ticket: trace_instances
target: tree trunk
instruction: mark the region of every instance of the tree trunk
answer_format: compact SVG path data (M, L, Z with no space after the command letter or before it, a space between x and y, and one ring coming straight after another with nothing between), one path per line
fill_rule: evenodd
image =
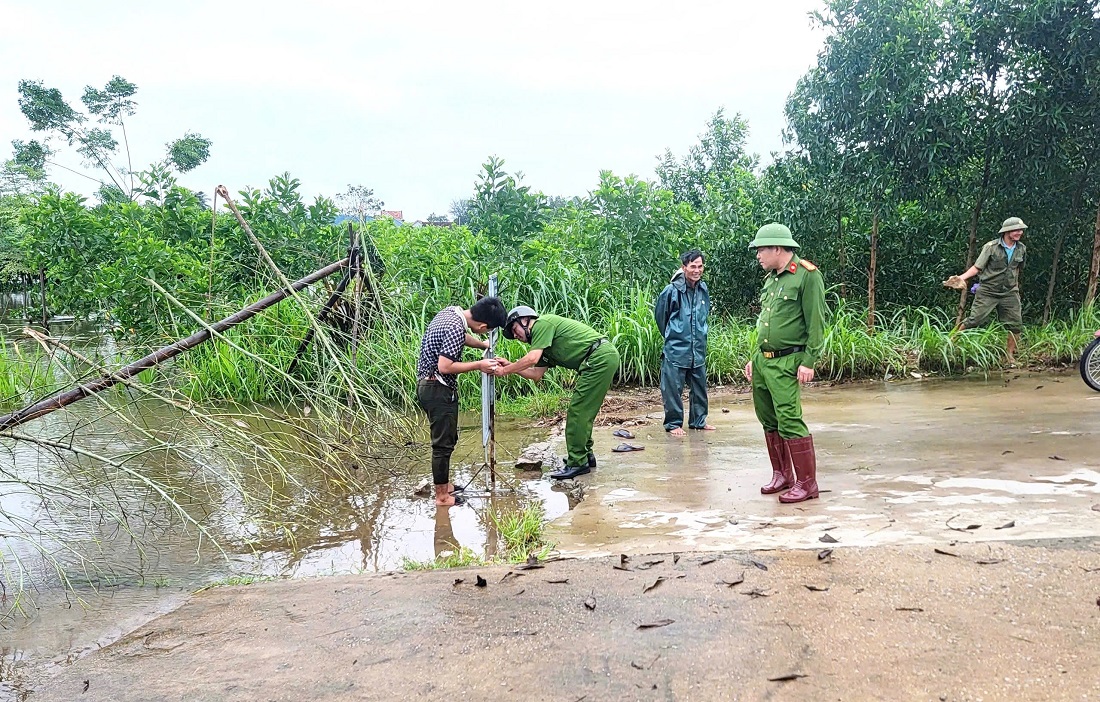
M1095 299L1097 288L1098 275L1100 275L1100 204L1098 204L1096 221L1094 231L1094 241L1090 263L1087 288L1084 302L1086 306L1092 304Z
M844 237L842 211L840 202L838 199L836 214L838 249L838 275L840 283L840 299L846 299L846 278L845 274L846 262L846 250Z
M875 286L877 266L877 249L879 230L879 214L877 208L873 214L868 277L868 312L867 325L869 333L874 331L875 306Z
M992 158L991 149L987 146L984 157L983 174L981 183L971 215L969 231L967 257L964 271L973 265L975 259L977 231L981 213L983 208L991 173ZM964 288L960 293L960 297L957 309L956 326L962 323L965 314L968 289Z
M1042 320L1043 325L1048 323L1052 315L1053 300L1060 257L1067 233L1073 226L1076 218L1083 190L1089 174L1087 166L1072 197L1068 220L1061 229L1054 248Z
M47 301L46 290L46 281L45 268L40 266L39 275L40 296L41 304L41 320L43 328L48 329L48 317L46 299Z

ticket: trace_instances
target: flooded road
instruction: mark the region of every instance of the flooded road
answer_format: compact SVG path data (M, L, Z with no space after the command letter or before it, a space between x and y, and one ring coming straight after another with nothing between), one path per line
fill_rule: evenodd
M565 490L539 475L502 469L496 496L475 495L466 506L442 510L410 493L429 471L424 431L369 489L327 484L305 472L295 478L302 493L290 492L291 505L311 499L309 526L287 537L235 518L214 517L229 550L225 553L152 510L138 548L134 540L103 523L66 522L70 537L82 534L104 569L85 573L66 591L41 554L17 553L41 580L23 617L9 618L0 632L0 653L8 660L65 663L109 643L160 613L175 608L204 584L264 577L297 578L393 570L465 548L491 556L498 544L491 515L540 501L550 521L546 536L563 555L591 556L613 554L961 543L1100 536L1100 396L1070 374L1020 372L987 378L870 383L809 389L804 412L818 448L820 499L786 507L757 489L771 477L763 441L748 395L719 391L712 399L711 420L719 430L676 439L663 433L658 407L637 411L643 422L630 427L644 452L612 453L615 425L596 428L597 471L578 480L583 489ZM485 487L477 416L462 419L455 483ZM499 460L513 460L523 447L544 439L549 430L520 421L498 425ZM145 467L166 483L193 490L189 468L148 458ZM57 466L27 445L16 444L11 455L21 471L50 472ZM10 492L0 497L0 509L29 518L42 518L31 497ZM123 431L103 431L89 445L100 450L136 440ZM70 412L49 421L76 421ZM147 504L139 494L127 505Z
M820 499L786 507L758 490L771 476L763 438L748 395L727 395L711 399L711 420L717 432L691 432L682 440L664 434L658 407L649 417L650 424L635 429L643 452L609 453L621 440L610 435L614 427L597 429L596 453L602 458L599 471L586 479L586 500L551 526L550 536L564 552L587 555L626 552L790 548L820 548L826 534L842 546L1012 540L1100 535L1100 394L1089 389L1073 374L1013 372L986 378L869 383L812 389L805 393L804 412L817 446Z

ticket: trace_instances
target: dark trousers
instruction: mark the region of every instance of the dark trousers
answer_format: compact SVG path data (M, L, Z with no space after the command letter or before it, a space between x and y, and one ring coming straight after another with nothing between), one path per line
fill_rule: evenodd
M417 387L417 401L428 417L430 427L432 450L432 471L434 484L441 485L449 483L449 463L457 441L458 433L458 415L459 407L457 391L446 386L435 380L419 380Z
M683 400L682 395L685 383L689 385L690 408L689 427L699 429L704 428L707 422L709 406L708 399L706 369L704 365L691 368L676 367L663 358L661 367L660 386L665 414L664 427L666 431L683 427Z

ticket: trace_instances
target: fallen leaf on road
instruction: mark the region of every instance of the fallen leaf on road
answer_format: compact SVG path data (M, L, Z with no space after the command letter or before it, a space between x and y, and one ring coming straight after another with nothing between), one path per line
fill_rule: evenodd
M750 559L749 563L760 570L767 571L768 567L764 564L760 562Z
M667 579L662 576L656 578L654 582L648 585L643 587L643 594L649 592L657 587Z
M594 596L591 596L585 599L583 603L588 610L593 611L596 609L596 600Z
M680 559L680 555L678 554L673 554L673 561L674 565L677 564Z
M995 527L995 530L1014 528L1015 526L1015 521L1011 521L999 527Z
M952 410L956 409L956 406L949 406L944 408L945 412L947 410Z
M646 561L642 564L637 567L637 570L645 570L650 568L655 565L663 563L665 559L658 559L656 560L652 560Z
M1006 455L1014 452L1010 450L1004 450L1006 451L1002 451L1001 455Z
M645 668L641 665L633 661L631 661L631 666L636 669L639 670L644 670Z
M727 408L722 408L722 413L730 413L730 410Z
M764 591L758 589L754 589L749 591L741 593L753 598L766 597L770 596Z
M825 543L838 543L837 539L829 534L825 534L819 538L819 541Z
M543 564L539 563L537 556L530 553L525 563L517 567L518 570L539 569L544 567Z
M829 590L829 587L821 587L813 585L808 585L804 584L804 587L808 590L812 592L825 592Z
M736 580L730 581L723 580L718 582L729 587L733 587L743 583L745 579L744 576L744 572L743 571L739 577Z
M629 561L629 556L624 554L620 554L619 563L613 566L614 569L626 571L631 571L632 569L627 565Z
M1094 505L1090 508L1094 511L1100 512L1100 503Z
M913 612L924 612L923 608L917 607L897 607L894 611Z
M1035 389L1040 389L1044 387L1043 385L1037 385Z
M1058 455L1052 455L1047 458L1049 458L1053 460L1062 461L1066 460L1066 459Z
M1001 563L1005 561L1005 559L989 559L987 560L976 560L975 563L982 565L988 565L997 564Z
M675 620L666 618L637 624L637 630L663 627L671 624L675 622Z
M719 559L716 557L710 557L700 561L699 565L702 566L710 564L715 562Z
M783 682L796 680L801 678L808 677L806 674L794 673L787 674L769 678L766 680L773 682Z
M958 554L947 551L938 548L934 548L934 552L938 554L955 557L958 557Z
M833 549L825 549L821 551L817 554L818 560L823 560L830 559L833 553Z
M552 584L569 584L569 578L565 578L563 579L559 579L545 580L545 582Z
M509 571L500 579L499 583L503 583L510 578L515 579L519 577L523 577L523 575L512 571Z
M460 578L455 578L452 586L456 586L464 582L464 579Z
M479 587L483 588L487 586L487 581L481 575L477 575L475 585Z

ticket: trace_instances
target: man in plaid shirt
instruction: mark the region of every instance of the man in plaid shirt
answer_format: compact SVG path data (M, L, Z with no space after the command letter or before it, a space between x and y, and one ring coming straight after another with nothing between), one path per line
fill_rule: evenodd
M449 506L463 503L453 495L454 487L450 481L449 465L458 437L458 373L474 371L491 373L498 363L498 359L482 359L468 362L461 360L465 346L487 350L488 343L474 336L505 325L506 311L498 297L483 297L467 310L456 306L444 308L432 319L423 335L417 367L417 401L428 417L431 431L432 451L432 468L436 506Z

